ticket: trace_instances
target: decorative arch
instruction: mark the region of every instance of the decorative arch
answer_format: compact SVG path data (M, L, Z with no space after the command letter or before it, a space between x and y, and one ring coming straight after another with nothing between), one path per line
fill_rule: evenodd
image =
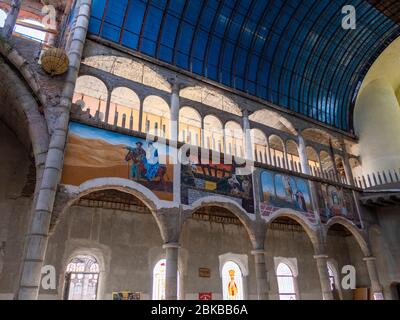
M285 146L284 142L280 136L273 134L268 137L268 141L270 149L271 157L271 161L272 165L279 167L284 168L286 162L284 158L285 156Z
M200 114L197 110L192 107L186 106L182 106L179 111L179 141L187 143L194 145L200 146L202 138L202 119Z
M338 224L342 226L352 234L356 240L360 247L365 257L367 257L371 256L371 251L369 247L368 243L365 237L360 231L357 226L345 218L339 216L335 216L328 220L326 224L325 231L325 239L329 230L333 225Z
M270 216L267 225L267 229L273 222L273 221L279 218L288 218L293 220L299 224L304 230L308 236L312 243L314 249L316 253L319 252L320 244L322 242L315 228L309 220L305 216L300 213L290 209L279 209L274 213Z
M290 139L286 141L287 157L288 165L288 169L293 170L291 171L301 172L300 161L298 149L298 145L294 140Z
M108 95L108 91L107 87L103 81L96 77L87 75L81 75L76 81L74 94L72 100L75 104L79 105L83 112L89 117L94 117L98 113L100 119L105 120L106 111Z
M128 128L132 130L139 131L140 106L141 102L139 96L131 89L124 87L118 87L114 88L111 94L110 108L108 111L109 116L108 123L116 125L123 128Z
M268 148L268 141L266 135L259 129L254 128L256 129L251 129L252 142L253 146L252 145L253 152L255 156L254 159L259 162L266 163L270 163Z
M190 212L189 216L196 211L203 207L209 207L213 206L217 207L221 207L229 211L238 218L245 228L252 242L255 240L255 237L252 226L252 221L245 210L241 207L238 203L231 199L218 196L210 196L199 199L192 204L192 209Z
M142 131L153 135L158 136L165 138L170 138L170 108L168 102L164 100L164 98L154 95L150 95L145 98L143 102L142 127Z
M221 121L217 116L213 115L206 115L203 120L204 124L204 132L203 130L204 138L204 143L203 147L221 152L223 152L224 145L223 144L223 138L224 134L223 125Z
M238 123L234 121L228 121L225 125L224 131L225 135L225 152L228 154L240 157L244 157L243 135L243 131L242 126Z
M175 208L171 202L163 200L159 200L157 196L149 189L142 185L134 181L120 178L99 178L87 181L77 187L73 186L64 186L65 199L55 204L56 209L53 213L50 229L50 232L54 232L56 225L60 219L60 217L64 215L67 209L84 196L96 191L112 189L127 193L139 199L150 211L157 223L162 237L165 242L168 237L166 229L162 218L160 214L158 214L158 210L162 209Z

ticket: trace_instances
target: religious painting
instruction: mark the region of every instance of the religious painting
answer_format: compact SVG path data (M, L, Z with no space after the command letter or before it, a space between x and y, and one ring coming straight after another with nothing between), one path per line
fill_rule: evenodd
M227 261L224 265L222 269L223 294L223 300L243 300L244 295L243 294L243 285L242 272L240 268L236 263L232 261Z
M260 172L260 183L262 190L261 194L260 209L261 215L268 216L282 208L289 208L301 212L313 222L315 221L314 215L311 202L311 196L308 181L304 179L283 174L266 170Z
M104 177L116 177L131 180L141 184L155 193L160 199L173 201L173 166L169 160L169 147L162 143L155 141L148 141L144 139L126 135L74 122L70 122L69 130L62 177L62 183L77 186L88 180Z
M353 195L351 190L345 189L322 183L316 183L316 189L318 197L317 201L318 205L318 209L320 217L321 222L325 223L331 218L335 216L341 216L346 218L350 220L360 227L361 224L355 206Z
M212 292L201 292L203 293L199 293L199 300L212 300Z
M187 164L182 164L181 171L181 195L182 203L190 205L199 199L208 196L221 195L233 199L249 213L254 213L254 201L252 183L252 174L241 175L237 169L239 166L234 162L231 164L217 163L213 163L210 159L209 163L201 163L196 155L189 157Z

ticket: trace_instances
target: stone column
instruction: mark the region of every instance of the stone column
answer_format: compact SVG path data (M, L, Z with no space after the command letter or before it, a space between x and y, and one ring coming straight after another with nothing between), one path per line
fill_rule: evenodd
M249 114L247 109L243 109L242 111L243 117L243 125L244 137L243 141L244 145L245 158L249 160L253 160L254 158L252 140L251 135L249 118Z
M308 160L306 150L306 145L304 139L301 134L298 134L298 150L300 161L301 167L301 171L302 173L310 175L310 169L308 164Z
M178 292L178 261L179 249L180 245L177 243L166 243L163 247L166 251L166 282L165 292L166 300L177 300Z
M284 141L283 146L283 167L288 170L289 170L289 166L288 162L287 151L286 141Z
M350 185L354 185L354 179L348 155L346 146L344 140L342 139L341 145L343 152L343 162L345 174L346 175L347 183Z
M377 271L376 266L376 258L374 257L366 257L363 259L366 263L367 268L371 284L372 295L373 294L382 294L383 296L382 287L379 280Z
M333 296L332 291L330 286L328 268L327 264L327 260L328 256L326 255L315 255L314 258L316 259L318 272L320 280L323 300L333 300Z
M205 129L204 117L202 117L201 120L201 136L200 143L202 148L205 148L205 131L204 127Z
M8 41L11 37L14 29L21 6L22 2L22 0L11 0L10 10L5 21L5 23L2 32L3 38Z
M268 298L268 285L267 274L265 256L265 252L266 251L258 249L260 250L254 250L251 252L254 256L255 262L255 270L256 282L257 288L258 300L267 300Z
M179 116L180 102L179 95L180 89L180 85L175 79L170 81L172 87L170 105L170 140L174 141L178 141L179 127Z
M144 132L143 129L143 110L144 98L140 97L139 115L138 131L140 132Z
M56 120L50 142L45 164L42 181L35 206L31 223L25 239L25 247L22 259L22 271L17 295L19 300L32 300L38 298L41 278L41 270L46 254L49 235L49 227L57 189L60 179L63 166L63 158L67 135L70 109L76 81L78 75L80 63L87 32L91 8L91 0L81 0L80 5L76 7L78 17L76 22L76 26L72 38L71 47L69 55L70 61L69 71L66 77L65 84L62 92L59 106L62 112Z

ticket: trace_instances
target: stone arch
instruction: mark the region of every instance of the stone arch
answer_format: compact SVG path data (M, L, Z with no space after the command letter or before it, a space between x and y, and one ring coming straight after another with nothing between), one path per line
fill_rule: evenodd
M199 112L195 108L188 106L182 106L179 111L179 140L183 142L188 143L192 145L201 145L202 135L201 128L202 130L202 118Z
M258 110L249 116L250 120L276 129L287 133L292 134L297 136L297 131L291 122L287 119L278 113L270 110L264 109L260 109L262 110Z
M251 129L252 144L252 149L255 157L254 158L256 161L264 163L270 163L270 161L268 151L268 141L266 135L260 129L254 128L255 129Z
M153 135L168 138L170 137L170 107L167 101L163 98L159 96L154 95L150 95L145 98L143 102L142 127L142 132L153 134Z
M304 139L327 146L329 146L331 142L333 147L339 150L341 150L341 144L338 138L329 133L328 132L318 128L307 128L303 130L302 130L301 134L303 135Z
M356 240L360 247L365 257L367 257L371 256L371 251L366 238L360 231L355 224L354 224L345 218L339 216L335 216L328 220L328 221L325 228L325 235L324 233L325 239L326 239L328 231L333 225L338 224L342 226L352 234Z
M43 169L49 144L49 133L45 117L40 112L40 108L44 105L39 105L37 97L32 92L32 88L24 81L25 77L20 75L24 73L27 77L28 69L22 69L20 74L16 73L5 61L0 58L0 80L3 85L0 91L0 97L3 103L2 108L0 108L0 119L6 123L16 135L28 152L32 151L35 161L37 178L39 178L39 168ZM18 52L12 51L16 54Z
M273 134L268 137L268 141L270 149L271 157L271 164L275 166L284 168L285 166L285 162L286 162L284 158L285 156L285 146L284 142L282 138L275 134Z
M321 170L320 166L319 155L313 146L306 146L306 152L307 156L308 164L311 170L314 175L320 175L320 170Z
M94 117L98 111L101 120L108 120L105 117L107 110L108 89L106 85L103 81L96 77L88 75L82 75L77 78L74 93L72 100L75 104L79 105L83 112L84 112L90 117Z
M141 102L139 97L136 92L129 88L123 87L115 87L111 93L110 108L108 111L109 117L108 122L117 126L137 131L139 130L140 106Z
M290 139L286 141L287 156L288 165L288 169L292 170L293 171L301 172L300 165L300 159L298 149L298 144L292 139Z
M228 198L223 198L219 196L209 196L197 200L191 205L192 207L188 216L189 216L198 210L203 207L220 207L228 210L239 219L242 224L245 228L249 236L250 241L254 242L255 238L252 225L253 225L252 221L245 210L236 202Z
M226 153L237 156L242 157L244 156L243 136L243 129L241 125L237 122L235 121L229 121L225 123L224 129Z
M203 118L204 126L204 147L210 149L216 150L223 153L223 133L224 135L223 125L221 121L218 117L214 115L208 114Z
M279 209L268 218L267 228L272 224L274 220L281 218L287 218L293 220L299 224L304 230L308 236L313 246L314 250L316 254L320 251L320 245L322 241L315 228L312 224L305 216L300 213L290 209Z
M165 242L168 237L168 234L162 216L158 211L165 208L172 208L171 203L167 201L161 200L149 189L142 185L134 181L120 178L98 178L84 182L79 187L65 186L64 194L64 198L60 195L56 198L55 210L53 213L50 229L50 233L54 232L55 227L60 219L60 217L64 215L67 209L84 196L97 191L113 189L130 194L138 199L149 209L159 228L161 236Z

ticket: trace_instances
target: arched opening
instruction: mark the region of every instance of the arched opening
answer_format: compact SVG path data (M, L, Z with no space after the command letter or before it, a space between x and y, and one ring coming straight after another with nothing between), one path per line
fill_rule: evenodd
M239 157L243 157L244 155L243 142L243 130L241 126L236 122L232 121L228 121L225 125L225 151L227 154Z
M5 21L7 17L7 13L3 10L0 9L0 28L3 28L5 23Z
M157 96L149 96L144 99L143 105L142 128L142 131L148 134L165 138L170 138L170 111L168 103L163 99Z
M287 153L288 169L297 172L301 172L300 160L298 150L298 145L292 140L288 140L286 143Z
M109 115L108 123L124 128L128 128L131 130L139 131L140 100L136 93L132 90L124 87L118 87L113 90L111 96Z
M182 247L181 251L184 270L181 276L184 290L183 299L199 299L199 293L208 293L216 300L228 299L237 300L256 297L256 287L245 285L255 281L254 273L250 272L254 266L251 253L252 247L247 228L242 221L246 214L231 211L223 206L227 204L199 206L186 221L183 226L180 241ZM228 289L232 290L230 295Z
M89 118L97 116L100 120L105 121L106 108L107 104L108 90L105 84L99 79L95 77L91 76L83 75L78 78L76 82L75 89L72 101L76 104L81 107L81 115Z
M360 246L359 240L354 236L353 232L342 224L338 223L333 224L328 226L326 245L326 253L329 259L335 261L338 270L342 271L344 266L351 266L355 268L355 274L351 274L355 277L355 289L341 287L338 289L343 300L359 300L370 299L369 294L369 290L370 282L365 262L363 260L365 254ZM341 279L338 277L337 285L341 284ZM341 276L347 275L347 272ZM357 236L361 238L361 234Z
M335 169L334 164L331 157L329 153L325 151L321 151L320 154L320 158L322 169L322 171L323 177L331 179L335 179Z
M324 146L331 147L331 146L336 149L340 150L342 149L341 144L338 138L335 137L331 134L323 130L315 128L307 128L302 131L302 134L304 138L305 139Z
M166 270L166 259L162 259L158 261L154 267L153 272L153 284L152 299L155 300L165 300L165 292Z
M319 158L318 154L313 147L308 146L306 147L306 151L308 162L308 164L310 168L311 172L314 176L319 176L321 175L321 171Z
M279 114L273 111L265 109L263 109L255 112L249 116L250 120L273 128L293 135L297 135L297 131L295 129L293 125L290 121Z
M268 147L268 143L267 139L265 135L261 130L257 129L253 129L251 130L252 140L253 146L254 158L256 161L269 164L270 162Z
M279 299L282 300L297 300L296 294L295 283L295 278L291 269L288 264L282 262L278 264L278 266L276 272L279 294Z
M224 132L222 122L216 117L212 115L208 115L204 117L204 143L203 147L214 150L219 152L223 152L223 140Z
M271 282L270 298L278 300L300 300L304 299L316 300L321 299L322 294L319 276L318 277L317 265L314 258L317 241L317 237L315 232L311 228L305 217L298 215L281 213L268 223L266 237L264 245L268 254L267 265L267 269L274 270L275 276Z
M52 265L56 268L56 273L63 275L64 266L60 262L59 256L74 257L77 251L97 258L101 270L98 282L97 300L108 299L107 293L121 293L131 290L133 295L140 292L141 299L151 299L152 293L154 261L159 260L165 253L163 247L162 228L158 220L150 209L151 203L144 194L134 196L130 190L125 187L98 189L94 187L92 191L86 191L76 199L66 204L60 203L56 204L58 220L51 223L55 226L49 240L45 264Z
M97 261L94 257L82 255L81 256L77 256L72 259L67 266L65 276L65 287L64 300L97 300L97 293L100 271L99 265Z
M270 135L268 139L269 144L270 148L271 159L272 165L276 166L277 167L285 168L285 164L284 155L285 157L284 148L284 144L282 139L276 135Z
M338 174L339 181L344 183L346 180L346 175L344 167L344 163L343 158L339 155L334 155L335 159L335 163L336 171Z
M238 264L232 261L228 261L223 265L222 272L223 300L243 300L243 279L242 272Z
M179 141L193 145L200 146L202 137L201 138L202 132L202 120L200 114L194 109L190 107L181 107L179 113Z

